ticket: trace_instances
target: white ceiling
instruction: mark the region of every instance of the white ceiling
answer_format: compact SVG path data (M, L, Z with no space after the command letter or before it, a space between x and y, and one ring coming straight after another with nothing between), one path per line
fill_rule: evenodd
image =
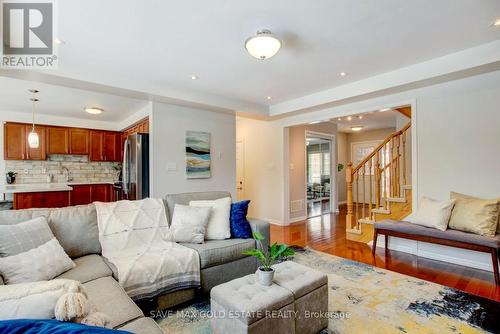
M256 112L268 116L270 107L313 93L340 86L500 39L500 28L489 27L494 19L500 16L500 1L496 0L356 0L261 0L247 1L213 0L160 1L156 0L74 0L58 2L58 37L67 43L59 47L59 69L44 71L42 74L142 92L146 98L163 97L231 110ZM268 28L283 40L283 49L274 57L264 62L249 56L244 47L244 41L258 30ZM47 108L47 112L77 114L84 103L100 94L81 92L82 96L67 94L60 105ZM126 99L110 96L94 103L117 101L104 107L127 113L130 95L123 93ZM24 91L13 95L2 95L0 109L6 109L2 103L16 105ZM118 111L110 111L102 119L122 119ZM344 71L350 73L345 78L338 74ZM191 80L191 75L197 75L200 80ZM1 80L0 85L3 92L5 82ZM38 80L32 74L30 80Z
M59 67L55 74L89 81L164 93L185 92L207 94L246 101L261 105L268 105L400 68L495 40L500 38L500 29L490 28L489 24L500 14L500 1L496 0L376 0L293 0L263 0L247 1L213 0L209 1L195 0L175 1L137 0L74 0L59 2L59 37L67 42L60 48ZM275 57L263 62L251 57L244 48L244 40L263 27L269 29L283 39L283 48ZM338 76L343 70L350 74L344 78ZM190 80L193 73L201 78L196 81ZM274 97L271 101L266 100L267 95Z
M357 126L363 126L362 132L367 131L378 129L391 128L396 128L396 119L397 111L387 111L383 112L375 111L373 112L350 116L353 118L349 121L346 117L342 117L340 121L337 119L330 120L338 125L338 132L353 133L350 127ZM357 118L361 115L362 119Z
M5 112L22 112L31 113L32 109L32 105L30 99L32 94L27 90L34 88L40 91L38 94L39 101L36 105L36 112L42 114L66 117L89 119L103 121L120 121L125 119L146 106L148 102L144 100L130 98L108 94L98 93L86 90L75 89L66 87L4 77L0 77L0 111ZM103 108L106 111L99 115L91 115L83 111L84 106L95 106Z

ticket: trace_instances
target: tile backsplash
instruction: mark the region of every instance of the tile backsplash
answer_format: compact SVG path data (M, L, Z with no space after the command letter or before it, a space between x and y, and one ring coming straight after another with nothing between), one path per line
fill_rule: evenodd
M66 182L66 172L63 167L68 169L73 180L69 182L117 182L120 168L122 164L114 162L90 162L87 155L49 155L47 161L17 161L9 160L5 161L5 171L14 171L18 173L16 177L16 184L44 183L48 183L48 176L51 175L53 183L62 183Z

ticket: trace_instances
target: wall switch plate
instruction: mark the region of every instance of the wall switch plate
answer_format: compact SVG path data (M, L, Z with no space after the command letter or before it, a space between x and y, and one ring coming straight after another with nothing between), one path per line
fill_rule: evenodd
M167 163L166 166L167 171L177 171L177 164L175 163Z

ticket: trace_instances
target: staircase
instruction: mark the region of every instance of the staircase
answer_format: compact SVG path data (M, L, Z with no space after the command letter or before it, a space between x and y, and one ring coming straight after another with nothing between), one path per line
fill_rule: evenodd
M412 199L411 180L407 179L408 151L412 149L407 146L408 139L410 134L411 122L410 122L400 130L390 135L362 161L356 167L349 163L346 170L347 198L346 235L348 240L357 241L367 243L373 240L373 222L385 219L400 219L411 213L412 205Z

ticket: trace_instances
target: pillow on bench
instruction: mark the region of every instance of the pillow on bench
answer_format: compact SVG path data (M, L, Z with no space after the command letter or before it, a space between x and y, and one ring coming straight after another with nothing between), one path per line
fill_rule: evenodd
M480 235L494 237L498 230L499 208L499 199L493 199L489 200L474 197L454 192L450 192L450 198L456 200L455 205L450 218L449 224L449 228L461 231L474 233Z
M408 217L407 220L412 223L423 226L438 229L444 232L447 228L450 217L455 201L453 198L452 200L440 201L434 200L426 197L422 197L419 202L418 208L416 212Z

